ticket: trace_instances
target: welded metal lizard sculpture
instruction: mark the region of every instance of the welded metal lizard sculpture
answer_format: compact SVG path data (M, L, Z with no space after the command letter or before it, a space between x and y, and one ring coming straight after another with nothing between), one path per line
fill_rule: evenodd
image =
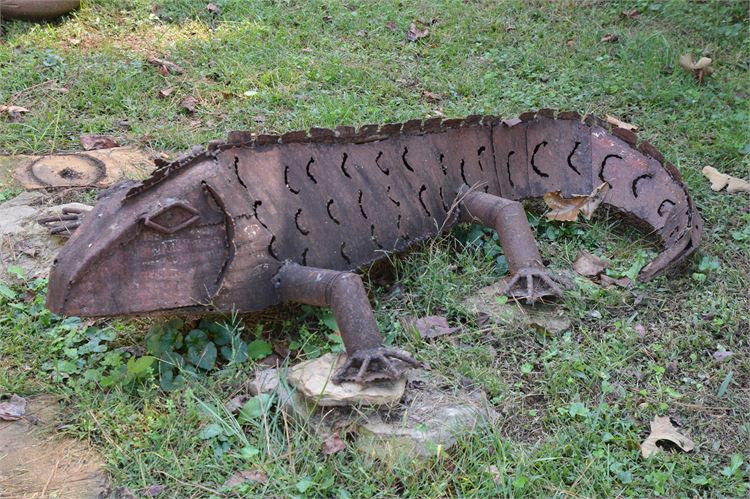
M399 377L414 361L406 352L385 348L360 277L352 272L450 228L458 221L476 221L497 230L512 275L506 289L508 295L533 301L562 294L545 270L520 200L559 191L563 197L588 195L604 183L610 188L602 201L646 223L660 238L665 250L641 270L639 280L647 280L695 251L701 235L701 219L676 169L649 143L637 144L633 132L608 126L595 118L543 110L510 121L484 115L452 120L415 120L404 123L293 132L280 136L233 132L227 142L211 143L207 151L198 148L174 162L162 164L147 181L116 186L104 195L60 253L49 278L48 307L56 313L85 316L104 316L158 312L252 312L287 301L331 307L349 357L334 379L360 382Z

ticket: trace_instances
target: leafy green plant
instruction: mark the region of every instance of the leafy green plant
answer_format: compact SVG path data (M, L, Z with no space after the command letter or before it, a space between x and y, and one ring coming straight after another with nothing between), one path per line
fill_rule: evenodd
M184 323L178 318L154 325L146 335L146 344L149 353L159 359L158 366L160 385L167 392L184 386L186 375L193 375L210 371L221 364L235 364L245 362L250 358L257 360L270 354L272 350L270 344L258 338L248 345L241 337L242 325L235 316L229 323L219 323L203 319L196 327L183 335L182 330Z
M698 266L698 272L693 273L692 276L693 279L699 282L705 281L707 274L713 272L717 271L721 266L719 260L715 257L704 255L701 259Z
M470 225L457 225L453 230L453 234L457 240L465 246L474 246L481 249L486 259L495 261L495 269L499 275L507 273L508 269L507 261L499 242L499 236L495 230L478 224Z

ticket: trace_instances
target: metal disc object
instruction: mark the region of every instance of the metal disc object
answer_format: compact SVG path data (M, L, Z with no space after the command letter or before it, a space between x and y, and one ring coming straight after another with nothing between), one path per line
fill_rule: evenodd
M38 20L53 19L78 8L80 5L80 0L0 0L0 18L33 21Z
M29 174L40 183L49 187L66 187L95 185L106 177L106 168L103 162L90 156L75 154L66 154L64 155L45 156L33 162L29 167Z

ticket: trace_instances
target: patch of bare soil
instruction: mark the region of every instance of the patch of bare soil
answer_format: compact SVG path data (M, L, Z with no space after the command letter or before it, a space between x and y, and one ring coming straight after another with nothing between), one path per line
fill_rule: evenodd
M106 497L109 492L108 479L103 471L101 458L83 442L59 437L53 433L58 417L58 401L48 394L28 399L26 415L18 421L0 421L0 498L44 498L48 497L78 499Z

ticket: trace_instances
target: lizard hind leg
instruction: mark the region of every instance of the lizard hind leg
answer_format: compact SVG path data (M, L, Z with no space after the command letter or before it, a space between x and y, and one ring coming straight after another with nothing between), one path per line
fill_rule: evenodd
M361 278L353 273L308 267L287 261L275 276L274 281L283 301L330 307L340 330L347 354L347 361L338 369L333 378L333 382L351 381L362 384L380 380L399 379L407 369L419 365L408 353L398 350L384 347L382 337L380 333Z
M463 194L460 216L463 222L478 222L496 230L506 257L511 276L505 287L504 294L517 299L524 298L530 304L547 296L562 298L562 292L559 286L549 275L543 263L524 210L521 203L485 193L469 191Z

